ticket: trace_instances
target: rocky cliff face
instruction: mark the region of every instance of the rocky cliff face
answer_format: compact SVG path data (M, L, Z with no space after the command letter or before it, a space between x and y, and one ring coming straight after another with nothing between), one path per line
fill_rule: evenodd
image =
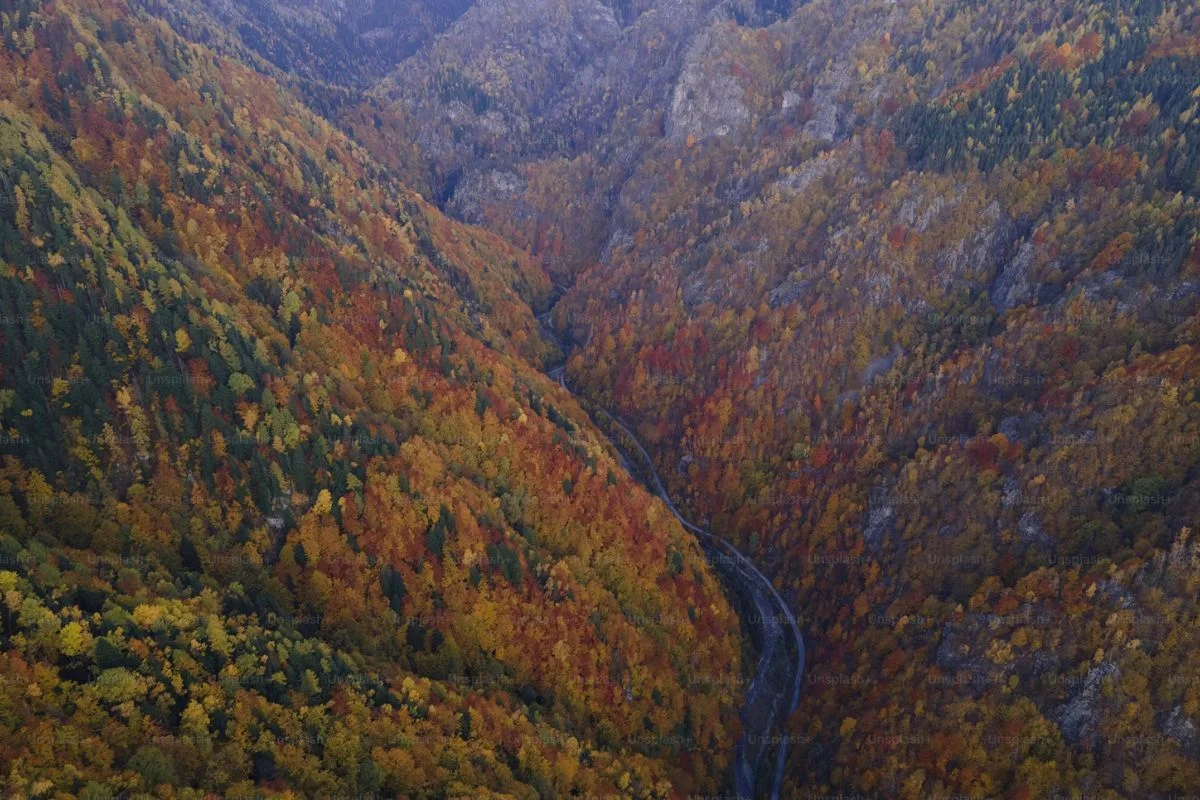
M683 70L676 81L666 128L667 135L673 139L702 139L711 135L726 136L737 126L749 121L750 112L744 101L745 90L732 72L731 65L723 56L721 24L704 30L694 41L688 51Z
M527 180L534 174L582 182L589 190L573 197L569 214L555 220L554 228L587 228L587 246L568 256L567 272L602 256L622 234L622 208L634 201L621 199L624 185L660 144L729 135L761 115L795 114L780 90L742 71L739 62L747 53L744 33L780 17L782 4L736 0L488 0L476 3L426 50L402 62L379 86L378 94L396 105L411 122L447 208L473 223L505 218L512 208L538 206L543 219L555 212L539 202L537 181ZM536 245L530 232L515 225L505 230L522 244ZM496 172L520 176L527 187L515 192L513 180L494 180Z
M557 144L550 132L532 125L554 103L565 76L605 54L621 33L612 8L597 0L490 0L475 5L426 51L401 64L381 85L380 92L396 100L416 118L427 153L448 163L463 160L485 142L500 149L556 150Z

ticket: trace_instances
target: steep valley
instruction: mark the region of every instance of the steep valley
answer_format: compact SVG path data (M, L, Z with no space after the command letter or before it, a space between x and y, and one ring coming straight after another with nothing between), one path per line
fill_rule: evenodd
M725 793L788 797L1185 798L1200 784L1200 545L1200 8L1167 0L809 0L478 0L352 4L325 0L0 0L0 662L0 777L16 797L699 797ZM753 635L777 628L791 645L743 647L739 610ZM786 698L786 672L802 675L799 705Z

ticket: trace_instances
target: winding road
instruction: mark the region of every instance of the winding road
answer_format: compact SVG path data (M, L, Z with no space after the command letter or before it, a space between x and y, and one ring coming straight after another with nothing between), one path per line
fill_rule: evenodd
M616 416L604 412L614 426L633 444L637 457L653 484L652 488L684 527L696 534L710 561L730 585L754 611L752 617L744 618L759 650L759 662L740 715L743 734L736 744L732 781L737 798L769 797L773 800L780 798L789 740L786 723L799 704L805 661L805 643L794 614L770 581L741 551L725 540L685 518L668 494L648 451L626 423ZM569 393L563 364L549 371L548 375ZM538 318L552 340L566 351L552 328L549 311ZM628 469L628 454L618 441L612 440Z

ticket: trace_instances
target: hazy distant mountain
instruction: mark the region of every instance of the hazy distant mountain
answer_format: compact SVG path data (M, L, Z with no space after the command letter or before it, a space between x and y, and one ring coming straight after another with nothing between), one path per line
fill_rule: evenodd
M462 15L472 4L472 0L368 0L360 3L341 0L186 0L168 5L149 0L148 7L171 16L181 30L195 30L198 20L181 11L206 12L222 34L236 34L252 52L284 70L306 78L342 85L363 86L379 78L400 61L419 50Z

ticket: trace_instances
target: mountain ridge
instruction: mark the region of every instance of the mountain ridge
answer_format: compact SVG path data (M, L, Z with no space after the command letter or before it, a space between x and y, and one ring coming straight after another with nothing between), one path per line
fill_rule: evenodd
M449 221L271 76L180 37L157 18L127 5L81 2L7 4L3 15L4 119L0 133L1 411L5 448L0 489L4 647L0 746L8 791L33 797L55 791L96 797L131 791L184 796L329 796L330 792L535 796L549 791L632 792L648 797L721 785L738 662L734 617L698 548L648 494L620 476L616 458L582 412L539 373L556 349L541 338L532 308L551 295L549 276L493 234Z

